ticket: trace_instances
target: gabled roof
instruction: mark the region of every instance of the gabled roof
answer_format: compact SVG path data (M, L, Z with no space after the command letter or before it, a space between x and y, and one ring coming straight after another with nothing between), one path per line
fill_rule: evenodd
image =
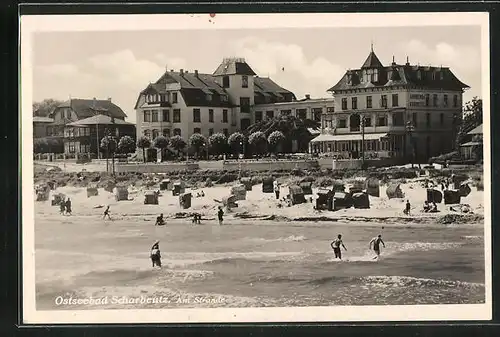
M252 76L257 75L246 62L243 58L224 58L223 61L215 71L213 74L214 76L231 75L245 75Z
M78 119L82 119L96 115L104 113L117 118L123 119L127 116L122 109L113 103L109 100L78 99L71 99L63 103L58 106L52 113L52 114L60 108L70 107L74 111L78 117Z
M483 124L482 124L478 126L466 134L471 135L483 134Z
M382 64L376 55L372 49L371 51L367 58L363 64L361 68L379 68L384 66Z
M77 126L98 125L133 125L135 124L131 123L125 121L121 119L116 118L113 120L110 116L99 114L101 115L96 115L88 118L82 119L72 123L66 124L69 126Z

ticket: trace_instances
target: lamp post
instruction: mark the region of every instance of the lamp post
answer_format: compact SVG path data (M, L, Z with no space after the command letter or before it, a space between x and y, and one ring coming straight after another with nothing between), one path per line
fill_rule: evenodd
M416 154L415 153L415 149L413 135L415 128L412 122L410 121L409 120L406 124L406 131L408 134L410 142L411 150L411 163L413 169L414 167L414 163Z

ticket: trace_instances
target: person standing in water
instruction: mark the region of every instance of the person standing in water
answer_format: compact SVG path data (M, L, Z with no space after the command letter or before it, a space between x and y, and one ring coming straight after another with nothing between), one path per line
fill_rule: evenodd
M103 219L107 218L105 217L107 216L109 220L111 220L109 212L110 206L108 205L105 210L104 212Z
M347 252L347 249L343 243L341 234L339 234L337 238L333 242L332 240L331 246L335 254L335 258L340 258L338 259L342 260L341 253L341 245Z
M223 223L223 219L224 211L223 211L221 206L219 206L218 211L218 215L219 225L222 225Z
M68 198L65 203L65 208L66 214L71 215L72 213L72 204L70 198Z
M60 214L63 215L65 214L66 208L66 202L64 198L62 198L59 205L60 207Z
M151 253L150 258L151 256L152 265L153 269L156 265L157 266L161 268L161 256L159 246L159 240L155 241L151 249Z
M380 244L382 244L385 249L385 244L383 240L382 241L382 237L379 233L379 235L371 240L369 244L370 250L372 247L372 243L373 245L373 249L376 254L376 256L372 259L376 259L379 258L380 254Z

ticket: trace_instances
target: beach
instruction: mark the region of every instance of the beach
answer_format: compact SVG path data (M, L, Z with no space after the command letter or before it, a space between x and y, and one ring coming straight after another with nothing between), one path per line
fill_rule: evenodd
M191 209L181 210L177 196L163 190L158 205L144 205L144 191L130 188L131 200L116 202L112 193L100 189L98 196L87 198L85 188L63 187L54 191L63 193L72 200L73 216L59 215L59 208L47 202L35 202L35 254L37 310L116 308L276 307L293 306L485 303L484 221L477 221L483 213L483 192L475 189L461 202L469 204L476 216L459 223L443 224L439 219L452 212L438 203L439 213L432 214L419 212L425 198L425 190L417 180L401 184L405 199L388 199L383 186L379 197L370 197L371 209L348 209L332 212L314 210L311 203L279 208L273 194L262 194L261 185L255 185L238 207L225 211L224 226L219 226L216 220L217 201L228 195L231 185L202 188L205 197L193 198ZM152 268L148 253L155 240L159 240L163 263L162 269ZM329 243L341 233L348 251L343 251L343 261L335 260ZM379 260L373 260L374 252L369 250L369 241L380 233L386 245ZM412 204L412 215L408 217L401 213L407 198ZM193 211L202 214L201 225L192 224L190 215ZM163 226L154 226L155 219L161 212L165 215L167 224ZM110 205L112 221L101 219L105 205ZM193 196L202 190L192 190Z

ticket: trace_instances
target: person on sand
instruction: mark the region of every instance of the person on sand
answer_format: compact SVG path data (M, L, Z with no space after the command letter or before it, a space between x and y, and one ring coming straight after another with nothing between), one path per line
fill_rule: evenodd
M373 249L376 254L376 256L372 259L376 259L379 258L380 254L380 246L381 242L382 244L385 249L385 244L382 239L382 237L379 233L379 235L371 240L369 244L370 250L372 247L372 243L373 245Z
M107 218L105 217L107 216L110 221L111 219L109 212L110 206L108 205L105 210L104 212L103 219Z
M340 233L337 238L333 241L331 242L331 246L334 252L335 256L335 258L340 258L338 259L342 260L341 251L341 245L347 252L347 249L344 244L342 240L342 236Z
M155 241L151 249L151 253L150 258L151 256L152 265L153 269L156 265L157 266L161 268L161 255L159 247L159 240Z
M277 200L279 200L280 193L280 189L279 185L277 181L275 181L274 184L274 190L276 197Z
M410 215L411 209L411 205L408 199L405 206L404 214L409 215Z
M67 215L71 215L72 213L72 206L70 198L68 198L65 203L65 211Z
M66 203L64 198L62 198L59 205L60 205L60 213L61 215L65 215L66 207Z
M428 211L432 213L436 213L438 212L437 205L435 202L432 202L432 205L430 205L430 210Z
M160 226L165 225L165 222L163 217L163 213L161 213L156 219L155 226Z
M222 225L223 223L223 219L224 211L223 211L221 206L219 206L218 209L218 217L219 225Z
M424 202L423 211L427 213L428 212L430 211L430 206L427 200L425 201Z

